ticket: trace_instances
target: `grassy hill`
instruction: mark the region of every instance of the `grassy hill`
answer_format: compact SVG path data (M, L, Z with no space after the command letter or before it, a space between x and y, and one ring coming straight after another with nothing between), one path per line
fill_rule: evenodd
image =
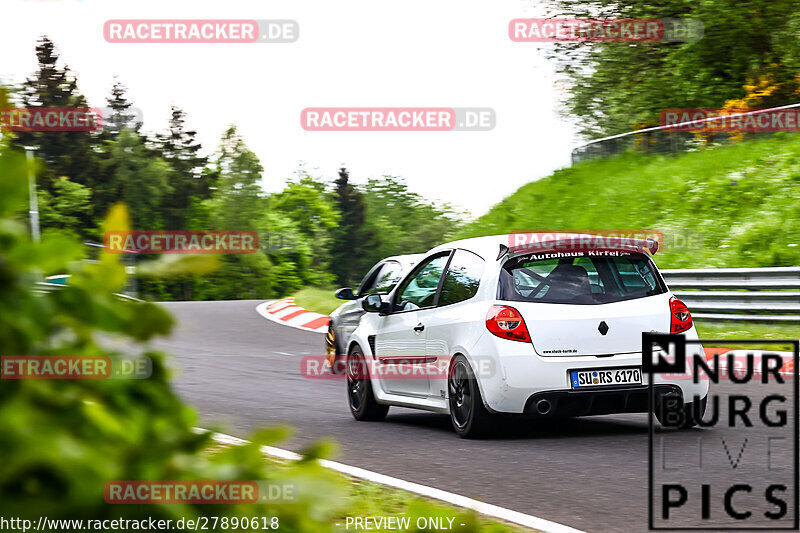
M772 137L676 155L662 156L633 153L602 160L583 162L526 185L465 227L455 238L460 238L537 229L640 229L659 230L665 233L665 248L654 258L661 268L765 266L795 266L800 264L800 135L778 134ZM671 239L688 232L702 240L701 245L685 249L670 247Z

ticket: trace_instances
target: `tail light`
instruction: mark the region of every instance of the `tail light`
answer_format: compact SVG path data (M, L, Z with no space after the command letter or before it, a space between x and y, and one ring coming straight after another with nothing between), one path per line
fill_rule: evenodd
M691 315L686 305L680 300L673 296L669 301L671 321L670 332L673 334L681 333L691 328L693 323Z
M522 315L515 308L507 306L496 306L491 307L486 316L486 326L489 331L496 336L506 339L524 342L532 342Z

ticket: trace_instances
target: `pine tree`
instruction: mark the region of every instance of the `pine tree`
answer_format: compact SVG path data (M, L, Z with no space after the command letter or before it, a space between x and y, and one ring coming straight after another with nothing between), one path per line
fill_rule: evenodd
M45 162L45 167L38 179L38 186L51 193L56 179L66 175L74 183L93 188L98 179L99 169L98 158L94 149L100 141L97 135L87 131L60 132L56 131L31 131L29 132L17 132L12 142L13 147L23 149L27 146L33 146L37 148L36 156ZM22 105L28 107L88 108L85 97L79 93L76 77L72 74L68 66L58 67L59 56L52 41L44 35L38 42L36 49L38 69L23 85L21 93Z
M335 180L334 203L340 214L339 228L335 232L331 252L331 271L342 285L349 286L358 281L368 267L365 263L364 258L373 243L374 235L368 228L366 224L366 205L362 193L349 182L349 174L346 168L341 168L338 173L339 177Z
M207 167L209 158L199 155L202 147L197 140L197 132L185 128L186 113L178 107L172 106L168 133L157 136L156 144L163 159L172 166L169 178L171 193L164 199L165 219L165 227L169 229L185 229L192 198L205 199L211 196L218 175Z
M169 187L167 180L169 165L159 157L157 152L149 149L145 146L142 137L132 130L123 129L117 140L111 144L110 152L114 168L111 183L118 196L128 207L134 229L152 230L162 228L162 198L169 194Z
M119 80L115 79L110 96L106 99L110 112L109 116L104 118L104 131L109 138L116 138L119 134L122 128L126 127L135 131L138 133L143 123L136 121L136 114L131 111L132 104L127 97L127 87L120 82Z
M263 168L255 153L249 149L237 131L236 126L230 126L223 136L215 160L216 170L219 176L218 187L213 198L216 213L214 223L222 230L254 230L258 221L264 213L266 206L265 194L260 184Z

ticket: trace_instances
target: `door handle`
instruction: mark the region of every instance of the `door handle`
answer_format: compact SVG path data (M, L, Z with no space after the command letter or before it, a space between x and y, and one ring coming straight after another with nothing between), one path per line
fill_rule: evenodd
M416 332L421 332L424 330L425 326L421 323L419 323L412 329Z

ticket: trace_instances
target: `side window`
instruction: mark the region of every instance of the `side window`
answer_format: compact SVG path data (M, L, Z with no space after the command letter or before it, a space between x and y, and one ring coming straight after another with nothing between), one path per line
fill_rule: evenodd
M485 264L484 260L472 253L464 250L457 250L454 255L446 273L438 306L448 305L471 299L477 292Z
M402 283L396 294L394 307L395 311L410 310L432 306L434 301L440 280L449 256L449 252L429 259L417 267L416 271Z
M391 290L401 278L401 267L399 263L395 261L386 261L380 268L374 277L365 289L360 293L361 295L374 294L385 294L391 291Z

